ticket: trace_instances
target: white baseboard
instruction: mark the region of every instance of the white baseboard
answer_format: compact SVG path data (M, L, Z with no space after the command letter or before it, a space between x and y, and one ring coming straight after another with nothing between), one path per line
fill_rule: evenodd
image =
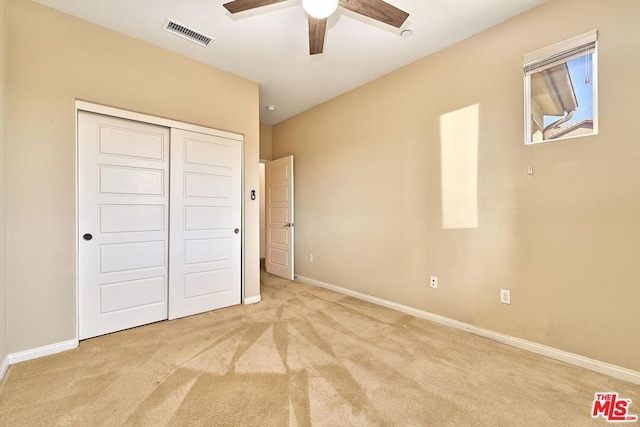
M244 299L244 303L245 305L249 304L253 304L258 303L261 301L261 295L256 295L258 296L255 296L247 298Z
M5 376L10 364L9 360L9 356L7 355L4 359L0 365L0 382L4 377Z
M32 349L14 353L8 355L9 364L13 364L50 355L58 353L77 348L79 343L77 339L67 341L48 345Z
M398 311L440 324L458 329L502 343L511 346L528 351L606 375L640 385L640 372L614 365L533 342L485 329L466 323L400 304L316 280L297 274L297 280L304 283L328 289Z

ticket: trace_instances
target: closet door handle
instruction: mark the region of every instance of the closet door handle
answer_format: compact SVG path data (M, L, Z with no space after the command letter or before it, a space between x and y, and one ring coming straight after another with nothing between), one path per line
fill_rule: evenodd
M86 241L88 241L92 240L93 237L92 234L87 233L83 235L83 239Z

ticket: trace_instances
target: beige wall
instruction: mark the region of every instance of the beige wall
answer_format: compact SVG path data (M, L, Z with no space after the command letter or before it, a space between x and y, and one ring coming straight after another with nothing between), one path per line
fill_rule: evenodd
M640 236L640 117L635 92L640 64L639 26L640 4L637 0L599 1L552 0L544 5L273 127L273 158L294 154L296 162L296 273L503 333L640 371L640 310L640 265L638 261ZM522 54L595 28L599 30L600 68L600 134L596 136L524 147ZM474 143L457 146L455 137L442 147L441 136L455 134L455 126L477 129ZM499 288L511 289L512 305L499 303ZM428 287L429 275L439 276L439 290ZM533 164L535 175L527 176L527 164ZM314 254L315 263L308 263L308 253ZM462 173L475 166L477 174Z
M260 160L272 160L272 126L260 124Z
M9 0L8 89L8 302L8 351L14 352L72 339L76 337L75 230L75 163L74 100L79 99L158 116L244 134L245 138L245 273L246 298L259 294L259 254L258 203L250 200L249 190L258 187L259 125L257 84L28 1Z
M6 283L6 169L6 65L7 23L7 0L0 0L0 108L0 365L7 355L7 350Z

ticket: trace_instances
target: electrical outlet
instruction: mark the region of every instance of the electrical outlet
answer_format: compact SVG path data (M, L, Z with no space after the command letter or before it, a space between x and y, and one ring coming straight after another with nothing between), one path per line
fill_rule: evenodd
M504 304L510 304L510 290L506 289L501 289L500 292L500 302Z
M430 279L430 287L433 288L438 288L438 277L436 276L431 276Z
M309 254L308 259L309 257L309 262L312 263L314 262L314 258L313 254Z

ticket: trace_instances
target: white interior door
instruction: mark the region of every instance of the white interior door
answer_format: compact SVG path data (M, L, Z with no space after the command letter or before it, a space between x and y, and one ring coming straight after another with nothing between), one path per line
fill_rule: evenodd
M241 161L242 149L240 141L176 129L171 129L171 160L170 267L169 318L173 319L241 303Z
M168 200L169 132L168 128L89 113L78 112L78 154L79 228L78 232L79 296L79 338L83 339L153 322L167 318Z
M267 272L290 280L294 280L294 191L293 156L289 156L266 163L265 173L266 185L266 257L265 262Z

